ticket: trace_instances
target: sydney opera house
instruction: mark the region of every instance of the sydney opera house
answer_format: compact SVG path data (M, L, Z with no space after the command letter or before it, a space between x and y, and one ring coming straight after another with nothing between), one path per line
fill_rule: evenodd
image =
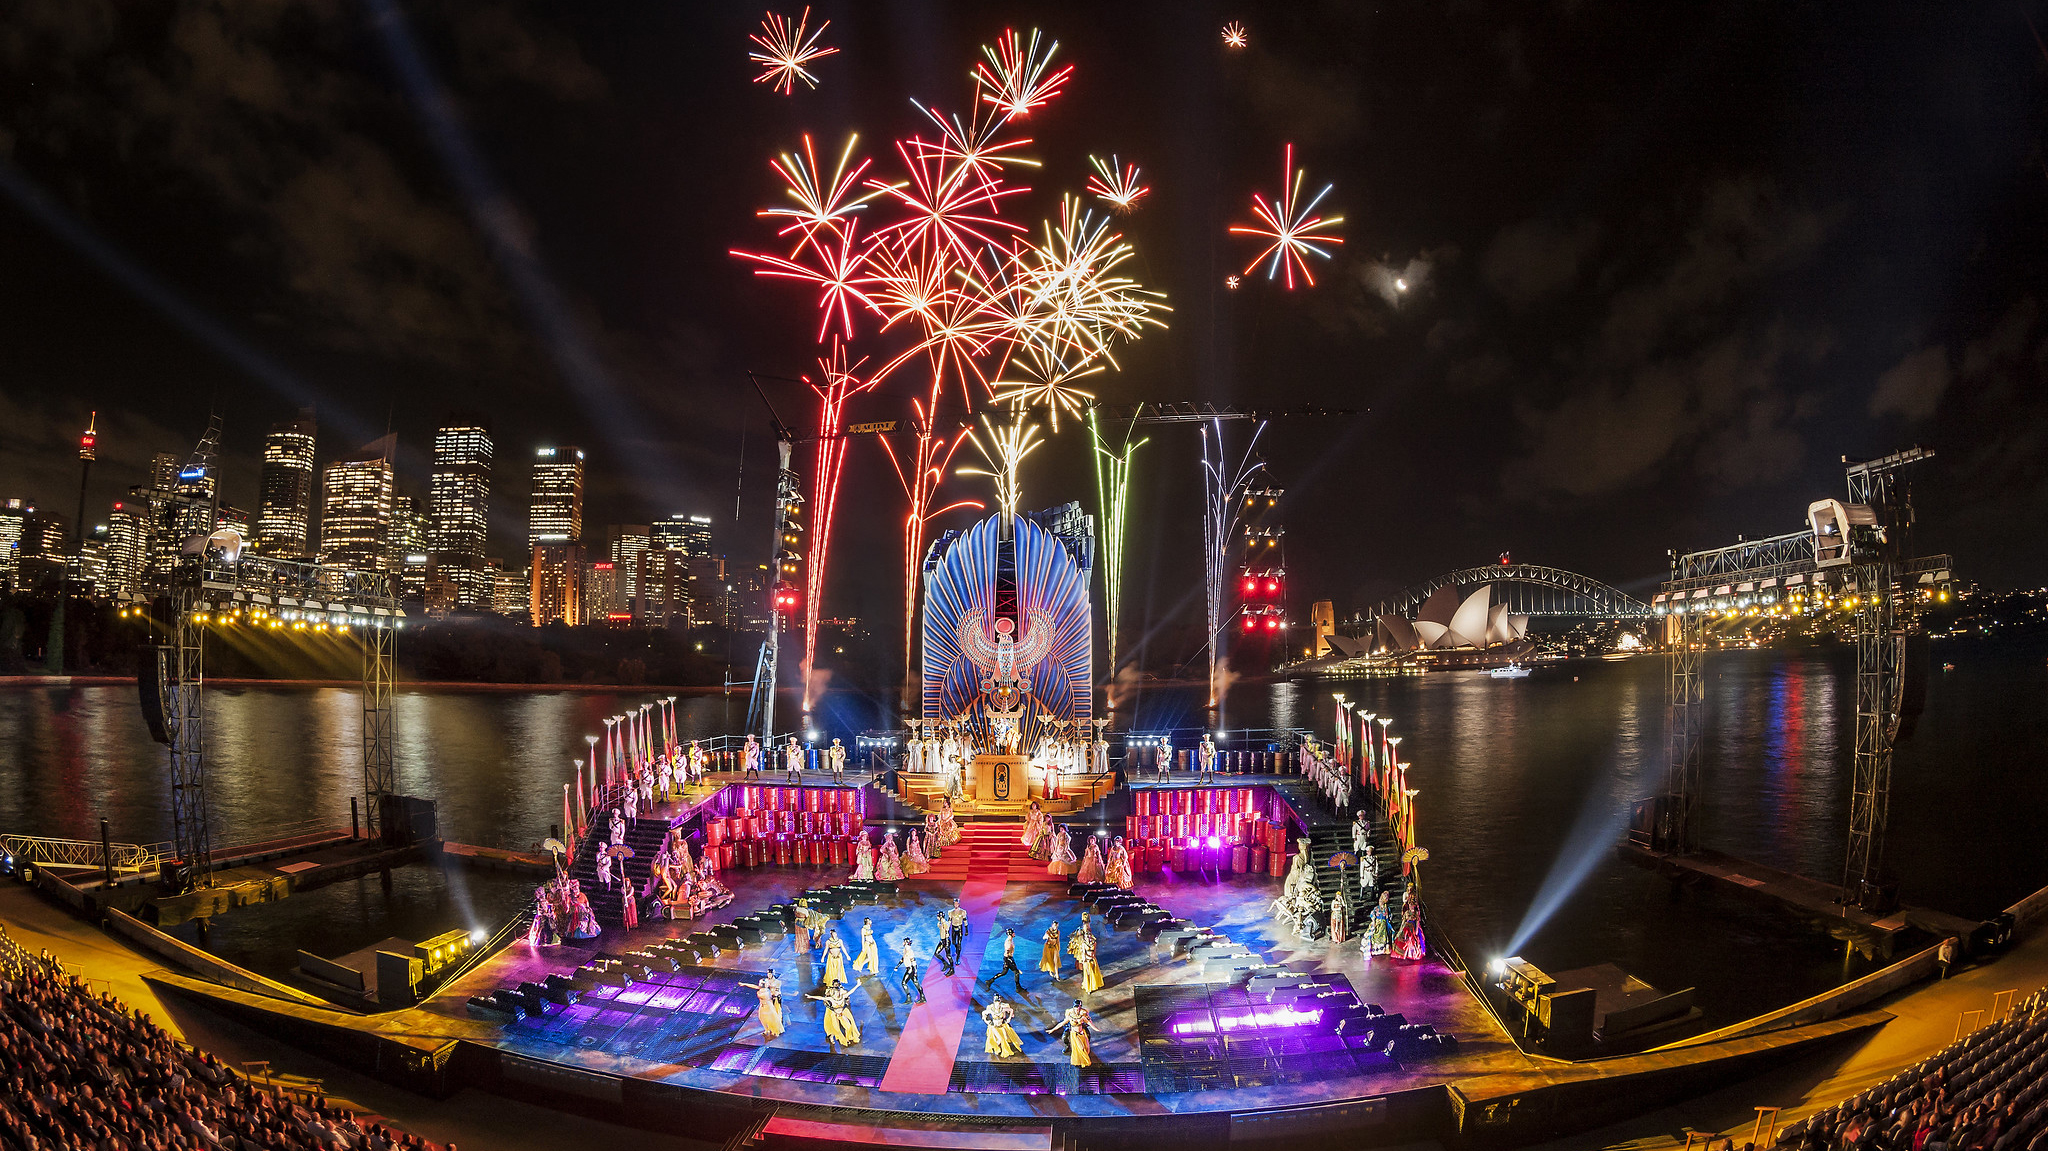
M1492 584L1483 584L1461 594L1457 588L1447 586L1436 591L1421 606L1413 620L1390 614L1378 618L1370 640L1330 637L1329 644L1344 656L1414 653L1460 653L1460 657L1481 654L1488 659L1512 659L1532 649L1527 636L1529 615L1509 613L1507 605L1492 603ZM1432 662L1442 657L1430 655Z

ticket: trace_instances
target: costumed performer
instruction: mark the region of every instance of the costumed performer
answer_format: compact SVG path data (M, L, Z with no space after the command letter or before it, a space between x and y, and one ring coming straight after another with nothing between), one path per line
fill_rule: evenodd
M1391 946L1391 954L1396 958L1414 961L1424 959L1426 952L1426 942L1423 931L1423 908L1411 875L1411 882L1406 891L1400 929Z
M981 1015L986 1027L984 1050L986 1054L1005 1058L1014 1057L1022 1053L1022 1043L1012 1023L1016 1012L1006 1001L998 997L982 1010Z
M757 990L758 1017L765 1036L771 1040L779 1037L785 1030L781 997L781 984L779 979L772 971L764 974L759 982L738 984Z
M1055 982L1062 978L1063 957L1060 930L1056 921L1049 924L1043 936L1043 945L1040 963L1038 969L1042 972L1049 974Z
M1060 1023L1055 1025L1054 1032L1064 1030L1071 1065L1075 1067L1092 1066L1094 1059L1089 1033L1094 1029L1089 1013L1078 998L1064 1014Z
M1375 956L1389 954L1392 945L1393 929L1390 922L1389 901L1388 893L1383 892L1368 916L1361 937L1361 952L1368 961Z
M917 827L913 826L906 831L905 847L902 857L902 869L905 877L913 877L930 871L930 863L921 846L921 836Z
M852 970L856 974L879 975L879 952L871 919L864 918L861 930L861 946Z
M874 864L875 860L873 847L864 830L857 838L855 849L855 868L850 878L854 881L872 881L875 877Z
M1067 878L1074 875L1077 868L1077 862L1072 845L1069 831L1063 826L1056 825L1051 834L1052 855L1047 868L1049 874L1056 878Z
M893 830L884 831L883 843L875 865L875 878L880 881L894 882L904 878L905 873L895 840L895 834Z
M1105 882L1107 872L1098 835L1091 834L1075 875L1076 881L1085 884L1100 884Z
M1134 886L1134 875L1129 851L1122 836L1114 838L1107 862L1108 880L1123 890L1132 890Z
M846 957L847 951L844 941L835 932L827 935L824 946L826 965L824 976L821 982L826 985L847 983Z
M829 1039L838 1048L857 1048L861 1041L861 1035L850 1008L850 992L843 983L829 983L821 988L822 993L806 996L827 1004L823 1024Z

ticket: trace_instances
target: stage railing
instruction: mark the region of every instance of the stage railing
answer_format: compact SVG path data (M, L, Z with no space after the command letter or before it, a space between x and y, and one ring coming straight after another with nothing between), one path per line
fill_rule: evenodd
M111 867L115 870L132 872L149 870L173 853L174 845L168 841L148 844L111 843L103 845L101 841L39 836L0 834L0 850L18 862L35 863L53 866Z

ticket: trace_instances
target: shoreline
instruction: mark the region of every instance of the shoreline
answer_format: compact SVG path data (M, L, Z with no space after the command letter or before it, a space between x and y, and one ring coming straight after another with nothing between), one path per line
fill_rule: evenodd
M400 679L393 682L394 691L419 690L458 692L546 692L615 693L662 692L683 695L709 695L727 692L723 685L601 684L567 683L494 683L463 681L416 681ZM30 674L0 676L0 690L51 687L136 685L136 676L104 675L51 676ZM206 683L213 687L354 688L361 688L360 679L275 679L207 676ZM734 695L751 695L751 684L733 684L729 692Z

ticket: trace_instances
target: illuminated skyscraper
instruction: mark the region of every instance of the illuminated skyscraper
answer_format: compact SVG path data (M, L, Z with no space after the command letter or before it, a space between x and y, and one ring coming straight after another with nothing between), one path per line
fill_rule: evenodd
M629 610L636 610L639 588L640 557L652 544L648 525L615 525L608 527L609 557L619 575L621 603Z
M294 420L273 425L264 440L260 485L260 500L255 523L254 541L259 551L278 556L306 555L313 535L311 525L315 480L316 427L313 409L302 409Z
M107 582L104 591L109 594L141 592L149 554L148 504L132 500L114 501L108 517L108 534L105 553Z
M393 475L390 461L380 458L330 463L323 472L323 500L320 537L322 563L362 571L389 571L393 505Z
M584 575L584 554L581 545L572 543L541 543L535 545L532 554L530 606L532 624L536 627L558 622L573 626L582 624L582 583Z
M22 499L7 499L0 502L0 587L15 587L22 553L21 545L27 529L27 519L34 509Z
M427 522L425 514L412 496L396 495L393 500L389 551L391 556L389 570L400 573L403 594L414 597L422 594L430 559L427 537Z
M457 419L437 430L434 442L428 542L436 570L453 585L458 608L488 608L493 594L485 560L491 475L494 446L488 430L480 420Z
M575 447L541 447L537 451L533 470L527 541L529 549L537 544L580 541L585 462L583 450Z
M712 521L710 516L675 513L668 520L655 523L651 528L652 546L678 550L693 558L712 555Z

